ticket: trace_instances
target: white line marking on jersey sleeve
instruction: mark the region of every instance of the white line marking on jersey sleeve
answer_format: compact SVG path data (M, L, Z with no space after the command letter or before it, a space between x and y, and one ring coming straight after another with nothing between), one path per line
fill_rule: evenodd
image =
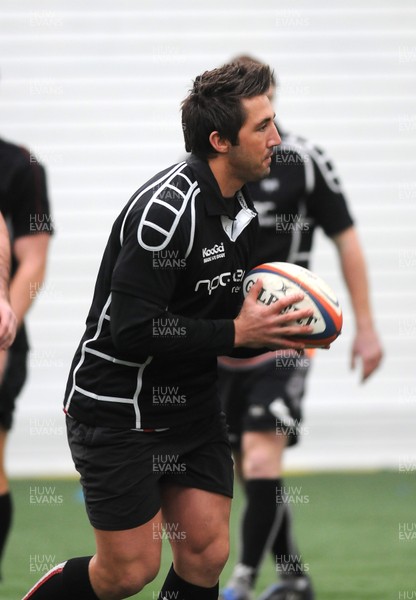
M103 307L99 320L98 320L96 332L93 337L83 342L81 352L81 356L79 361L73 371L73 383L72 388L67 401L65 405L65 412L68 412L73 395L75 391L76 383L76 376L78 371L82 365L85 359L85 350L88 343L97 339L101 333L103 324L107 310L111 303L111 299L112 297L110 293Z
M80 393L95 400L100 401L130 404L133 404L133 399L131 398L116 397L110 396L99 395L84 389L78 386L75 386L75 390Z
M137 383L136 390L133 397L133 404L136 416L136 428L139 429L141 428L141 414L139 406L139 396L142 388L144 371L147 365L153 360L153 356L149 356L145 363L142 364L138 372L137 379Z
M139 368L142 366L142 363L137 363L129 361L121 360L106 354L94 349L87 347L85 350L86 353L92 354L112 363L130 367Z
M120 245L123 246L124 236L124 229L127 218L129 214L139 199L147 192L170 177L173 174L175 174L186 165L186 161L184 161L176 165L167 173L158 180L149 184L149 186L140 192L137 196L132 202L127 211L120 229ZM187 181L189 182L189 179L184 176Z

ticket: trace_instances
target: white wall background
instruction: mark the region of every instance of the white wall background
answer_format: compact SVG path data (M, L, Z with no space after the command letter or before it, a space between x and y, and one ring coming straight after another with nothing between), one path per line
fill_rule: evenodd
M347 9L342 1L272 0L199 3L189 0L98 1L2 0L0 15L0 135L28 146L47 167L56 234L52 246L47 280L28 321L33 345L30 359L31 375L20 399L8 451L8 467L11 475L74 472L65 441L61 405L69 364L81 334L100 258L112 221L136 188L155 172L184 155L178 107L195 75L245 51L273 64L280 81L281 97L277 106L278 117L285 127L304 135L327 149L339 168L360 230L370 270L374 311L387 353L382 370L362 387L357 374L349 371L349 348L355 326L331 245L319 237L313 267L338 289L345 311L345 331L330 351L319 353L310 379L303 444L287 454L287 468L385 467L416 470L415 424L416 416L415 338L416 334L416 172L416 8L413 0L349 0Z

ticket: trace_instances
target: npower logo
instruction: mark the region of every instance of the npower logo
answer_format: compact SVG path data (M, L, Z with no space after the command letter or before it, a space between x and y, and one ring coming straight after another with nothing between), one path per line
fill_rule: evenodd
M209 295L219 287L226 287L229 283L234 283L239 284L234 286L231 291L233 293L238 293L241 288L241 283L245 274L245 270L241 269L237 269L234 273L229 272L225 272L210 279L199 280L196 284L195 291L198 291L199 288L207 290Z

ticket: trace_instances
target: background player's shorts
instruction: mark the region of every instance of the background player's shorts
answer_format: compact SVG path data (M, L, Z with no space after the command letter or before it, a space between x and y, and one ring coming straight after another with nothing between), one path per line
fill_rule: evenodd
M233 465L224 414L219 413L200 421L162 431L143 432L135 430L89 426L67 417L68 439L76 469L80 472L88 517L93 527L103 530L123 530L136 527L151 520L161 507L161 486L170 483L203 490L231 497L233 493Z
M16 399L22 389L26 379L27 369L27 352L24 350L15 351L12 347L8 352L7 362L2 384L0 387L0 428L7 431L11 429Z
M242 433L248 431L270 431L287 435L289 446L297 443L300 432L300 428L302 417L301 402L305 389L305 380L310 364L310 358L306 355L298 357L286 358L273 354L270 359L247 368L237 368L220 365L218 370L219 374L218 385L222 408L226 414L229 431L229 438L232 445L236 449L240 447Z

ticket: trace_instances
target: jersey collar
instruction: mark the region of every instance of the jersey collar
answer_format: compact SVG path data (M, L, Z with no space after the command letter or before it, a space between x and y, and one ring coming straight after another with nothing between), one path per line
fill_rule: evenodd
M218 184L207 162L192 154L187 159L187 163L195 174L201 190L203 199L206 199L205 206L207 214L212 216L219 215L223 215L231 219L235 219L235 209L236 205L223 197ZM236 194L236 202L245 202L246 206L249 210L255 211L254 206L248 193L246 186L243 186L240 192Z

